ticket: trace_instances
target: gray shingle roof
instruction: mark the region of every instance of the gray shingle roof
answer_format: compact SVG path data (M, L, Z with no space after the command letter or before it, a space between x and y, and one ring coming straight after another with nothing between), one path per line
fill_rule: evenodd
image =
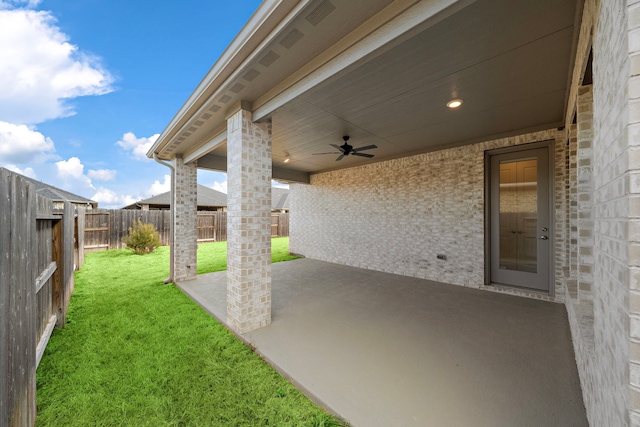
M197 205L209 207L227 207L227 196L226 194L202 185L198 184L197 189ZM275 188L272 188L272 210L289 210L289 189ZM141 200L133 204L124 207L123 209L136 209L137 205L164 206L170 205L170 192L167 192Z
M272 187L272 210L289 210L289 189L283 188Z
M92 200L56 187L26 176L14 172L8 171L17 175L18 175L26 181L33 185L36 191L36 193L50 199L55 202L66 201L77 204L90 204L97 208L98 202ZM7 170L6 168L0 168L0 169Z
M227 195L211 188L198 184L197 187L197 206L218 207L227 207ZM166 192L155 196L141 200L131 205L125 207L124 209L132 209L136 208L136 205L148 205L152 206L157 205L170 205L170 192Z

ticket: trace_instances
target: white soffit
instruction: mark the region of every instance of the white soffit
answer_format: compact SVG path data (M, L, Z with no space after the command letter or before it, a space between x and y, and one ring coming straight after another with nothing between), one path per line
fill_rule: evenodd
M226 52L217 63L167 127L149 153L159 152L161 158L167 159L178 153L192 152L196 146L204 143L210 133L225 120L229 107L241 100L250 103L269 102L269 106L262 106L255 116L256 121L265 118L277 107L308 88L310 83L322 81L388 43L428 18L453 4L467 4L473 0L397 0L393 2L386 0L324 0L318 1L299 2L279 24L249 53L244 52L244 60L238 64L240 54ZM237 42L237 49L244 48L249 42ZM328 62L332 62L331 66L323 67ZM245 32L253 34L258 30ZM227 77L220 82L220 76ZM226 61L227 67L220 63Z
M580 0L480 0L476 1L354 0L315 0L297 4L256 46L220 85L207 88L208 98L197 106L183 107L184 113L159 144L166 159L178 153L193 161L202 156L224 157L226 149L221 133L228 108L241 100L251 104L255 120L272 120L272 150L274 167L308 173L315 173L467 143L558 126L562 124L575 35L576 11ZM314 153L332 151L330 144L341 143L341 136L350 134L353 147L377 144L374 160L349 156L338 162L331 156L318 156ZM456 110L447 109L446 103L453 98L463 98L464 105ZM287 154L292 162L283 164Z

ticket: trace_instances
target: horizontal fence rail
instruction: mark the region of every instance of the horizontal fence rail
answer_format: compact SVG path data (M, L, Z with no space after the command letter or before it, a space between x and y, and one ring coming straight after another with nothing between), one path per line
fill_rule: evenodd
M160 236L161 245L166 246L170 244L171 234L171 218L169 210L101 210L85 211L84 234L83 248L85 252L90 252L111 249L127 248L122 239L128 235L129 229L137 220L154 225ZM196 225L198 233L197 242L227 241L227 212L219 211L198 211ZM275 237L289 237L289 213L273 213L271 217L271 234Z

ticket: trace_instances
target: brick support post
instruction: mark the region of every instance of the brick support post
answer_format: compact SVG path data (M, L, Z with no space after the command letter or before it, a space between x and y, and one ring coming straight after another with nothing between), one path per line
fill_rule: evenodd
M579 269L577 273L579 300L593 301L593 276L594 260L593 256L594 238L593 197L592 165L593 161L593 96L592 85L579 88L577 106L577 125L578 129L577 154L577 227L578 261Z
M260 328L271 323L271 234L270 230L271 192L271 125L253 123L251 112L240 109L228 117L227 126L228 166L227 170L228 188L227 200L228 208L227 236L228 244L227 267L227 321L231 328L241 334Z
M172 194L173 234L171 261L174 281L178 282L196 279L197 235L197 168L196 163L185 164L182 158L176 158L173 162L174 169L173 178L174 190Z

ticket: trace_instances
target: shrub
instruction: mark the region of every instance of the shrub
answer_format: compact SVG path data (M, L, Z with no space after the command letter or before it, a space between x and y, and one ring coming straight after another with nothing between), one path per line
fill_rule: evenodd
M130 249L135 253L141 255L147 254L153 252L156 247L160 246L159 234L152 223L143 223L139 218L129 229L129 235L125 237L124 236L123 241L127 246Z

